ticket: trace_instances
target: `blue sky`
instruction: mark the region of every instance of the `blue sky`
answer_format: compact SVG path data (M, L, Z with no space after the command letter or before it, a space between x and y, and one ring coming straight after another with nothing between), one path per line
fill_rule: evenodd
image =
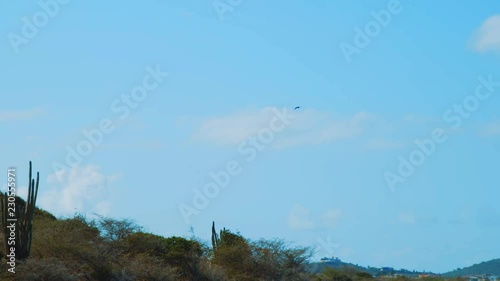
M37 3L0 2L0 94L1 167L17 166L20 185L26 184L29 160L42 175L38 205L60 216L98 213L119 218L131 218L156 234L188 236L192 226L196 236L208 241L212 221L252 239L279 237L300 245L317 247L317 258L331 255L356 264L442 272L499 257L500 208L497 170L500 153L500 82L500 3L493 1L457 3L453 1L307 1L164 1L92 2L43 0ZM228 176L229 184L214 180L210 173ZM25 196L24 186L18 191Z

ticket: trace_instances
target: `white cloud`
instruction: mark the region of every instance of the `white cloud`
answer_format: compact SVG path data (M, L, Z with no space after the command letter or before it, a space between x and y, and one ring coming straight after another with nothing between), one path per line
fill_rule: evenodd
M363 134L369 121L373 120L373 116L367 113L363 112L358 113L349 118L339 119L341 118L335 118L323 113L311 110L300 114L297 118L298 122L291 125L288 131L283 134L283 138L278 138L275 144L275 147L284 148L303 145L315 145L332 142L345 139L352 139Z
M28 194L28 190L27 186L17 186L14 191L15 195L21 197L21 198L26 199ZM8 184L6 183L2 185L1 193L2 192L7 192L9 189Z
M238 144L250 137L256 134L263 128L267 128L272 117L274 116L273 107L267 107L259 110L248 110L223 117L210 118L202 121L197 131L194 135L195 139L199 140L212 142L218 144Z
M337 225L341 217L341 211L338 209L329 209L322 215L323 223L327 228L335 228Z
M41 109L30 109L32 110L16 111L0 111L0 122L19 121L21 121L34 118L40 116L44 111Z
M284 148L302 145L313 145L332 142L337 140L348 139L361 135L364 131L368 122L374 117L369 114L362 112L354 114L353 116L345 118L333 118L330 114L310 109L311 110L291 111L293 118L286 127L284 131L275 133L276 137L273 146L280 148ZM270 127L270 122L275 115L275 110L281 111L282 110L274 107L267 107L259 110L250 110L222 117L212 118L201 121L194 135L194 139L201 141L206 141L221 145L238 145L250 137L255 136L262 130Z
M75 212L88 213L94 212L105 216L109 211L111 207L107 197L107 184L118 179L119 175L114 175L106 176L99 172L99 168L93 164L82 167L77 166L66 172L62 172L60 175L52 174L48 175L48 182L51 186L46 189L41 186L38 200L40 207L49 211L57 215L65 216L74 214Z
M315 224L311 219L310 211L306 208L300 205L295 205L290 211L287 219L287 223L290 228L296 230L304 230L311 229L315 227Z
M494 52L500 52L500 15L494 15L484 21L480 27L475 31L473 35L470 43L475 51L483 53L491 51Z

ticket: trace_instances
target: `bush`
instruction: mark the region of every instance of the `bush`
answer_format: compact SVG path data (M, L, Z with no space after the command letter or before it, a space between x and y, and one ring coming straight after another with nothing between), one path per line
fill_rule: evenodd
M224 268L229 279L233 279L241 281L252 280L252 275L255 274L253 265L254 265L251 248L247 240L238 233L233 233L229 230L224 229L220 233L220 239L214 253L213 263Z
M172 237L166 238L148 233L138 232L130 235L123 240L124 248L124 253L132 257L139 255L144 255L156 258L175 270L184 278L202 278L203 276L200 268L200 264L202 260L203 253L202 246L196 241L187 239L180 237Z
M36 259L30 258L25 261L19 263L16 268L15 280L24 281L31 281L35 280L44 281L72 281L81 280L82 275L76 274L62 261L58 259L54 258L50 258ZM12 273L6 273L6 278L8 275L12 275Z
M311 257L312 253L311 249L299 247L293 248L282 240L276 239L274 240L260 240L251 244L255 266L255 271L258 275L259 278L268 278L274 280L303 280L308 276L306 267L308 259Z
M66 265L72 272L86 276L95 280L109 280L112 276L112 272L116 265L116 256L120 254L117 249L109 246L99 234L99 230L83 216L75 216L74 218L54 221L46 221L42 224L38 223L34 225L34 234L32 254L32 258L55 258L64 261Z
M93 223L99 231L102 238L108 241L117 241L125 238L134 233L141 231L142 227L138 225L133 221L129 219L117 219L109 218L102 216L98 215L98 219L95 221Z
M116 280L125 281L125 280L144 281L175 281L180 280L180 275L176 273L174 269L165 265L159 258L143 254L139 254L135 256L127 259L123 265L122 269L118 271L114 274Z

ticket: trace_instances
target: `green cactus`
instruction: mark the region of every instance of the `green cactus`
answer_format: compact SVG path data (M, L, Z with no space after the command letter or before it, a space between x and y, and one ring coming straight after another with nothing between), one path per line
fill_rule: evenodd
M9 208L8 193L4 193L0 201L1 205L2 218L2 224L4 232L4 245L6 254L10 253L11 246L14 246L15 250L16 260L23 260L28 258L31 250L32 234L32 225L35 211L35 207L39 184L39 172L37 172L36 182L32 177L32 163L30 160L29 165L29 178L28 197L25 201L16 196L15 199L15 209ZM12 231L15 235L15 246L8 240ZM14 215L17 220L13 222L9 220L9 214L15 211ZM15 230L13 231L8 227L11 223L15 225Z

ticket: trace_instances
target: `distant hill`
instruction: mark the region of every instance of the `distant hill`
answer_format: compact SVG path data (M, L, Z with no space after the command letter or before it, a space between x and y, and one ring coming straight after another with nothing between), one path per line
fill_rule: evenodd
M313 263L309 264L309 271L315 273L320 273L324 271L327 267L329 267L337 269L344 269L349 268L354 269L360 271L371 273L367 268L349 263L344 262L340 260L335 260L337 261L329 262L321 262Z
M467 267L459 269L447 273L441 274L437 274L443 277L456 277L472 275L491 275L500 276L500 259L495 259L493 260L484 262ZM371 267L365 267L356 265L338 260L330 262L311 263L309 269L310 272L317 273L322 272L325 268L329 267L337 269L347 269L349 268L369 273L375 276L381 274L382 270L381 268ZM421 274L434 274L429 272L422 272L406 270L402 269L398 270L394 269L392 272L393 274L402 275L409 277L415 277Z
M388 267L382 268L370 267L365 267L342 261L338 259L337 260L326 262L313 263L309 264L309 271L313 273L319 273L324 271L328 267L336 269L352 269L358 271L366 272L374 276L383 275L393 274L398 275L403 275L409 277L416 277L421 274L434 274L430 272L409 271L411 270L399 269L399 270Z
M448 277L453 277L471 275L478 275L487 274L500 276L500 259L495 259L490 261L484 262L477 264L472 265L472 266L456 270L443 274L443 276Z

